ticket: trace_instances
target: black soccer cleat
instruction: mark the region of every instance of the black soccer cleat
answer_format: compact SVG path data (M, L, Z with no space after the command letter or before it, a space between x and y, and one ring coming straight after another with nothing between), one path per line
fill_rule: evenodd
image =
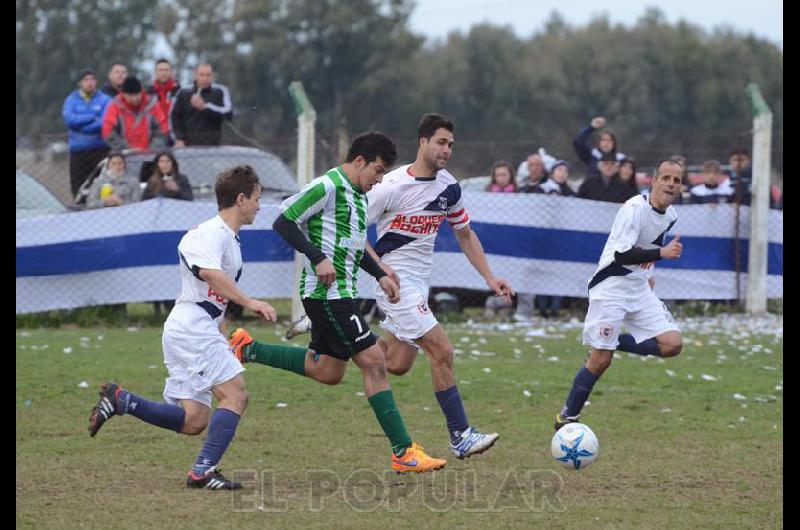
M561 413L557 413L555 417L554 426L555 431L558 432L561 428L570 423L574 423L579 422L580 415L574 417L562 416Z
M205 474L198 476L193 471L189 471L186 483L188 488L202 489L200 488L215 490L237 490L242 488L242 483L231 481L224 478L220 471L216 470L216 466L212 466Z
M113 416L119 414L117 395L122 391L122 387L115 383L107 382L102 385L99 394L101 397L91 412L89 430L91 438L95 436L106 421L107 421Z

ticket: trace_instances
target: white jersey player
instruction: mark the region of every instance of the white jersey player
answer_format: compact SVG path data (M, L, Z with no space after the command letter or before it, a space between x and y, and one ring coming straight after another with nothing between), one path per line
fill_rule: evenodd
M118 384L109 382L101 386L101 396L90 417L90 435L95 436L104 423L113 416L129 414L153 425L189 435L198 435L209 426L207 439L188 475L186 483L189 488L240 489L242 484L225 479L216 467L234 435L248 400L241 372L245 370L233 353L227 339L219 329L227 303L231 300L253 311L266 320L275 321L277 315L269 303L249 298L236 285L243 268L238 233L243 225L252 224L259 209L261 190L257 175L250 166L237 166L218 176L215 190L219 207L219 215L190 230L180 241L178 248L181 271L181 292L164 326L162 341L164 361L169 373L163 394L166 402L152 401L125 390ZM218 399L218 406L211 415L212 394Z
M681 192L682 169L676 162L666 161L658 165L651 193L632 197L620 207L600 259L598 267L588 283L589 307L583 328L583 343L590 347L589 357L574 379L572 388L560 413L556 415L555 430L568 423L578 421L579 415L595 383L610 364L615 350L619 350L637 354L670 357L678 355L683 347L681 334L669 310L654 294L652 275L654 263L661 259L677 259L681 256L682 246L677 235L665 246L666 234L676 222L677 214L671 205ZM624 324L630 333L619 334Z
M449 223L463 252L496 295L510 297L514 292L506 280L493 277L480 241L469 225L469 216L464 205L459 184L451 174L444 169L452 153L454 139L452 122L442 115L426 114L422 118L418 131L418 153L415 162L392 171L368 193L370 222L378 223L378 239L373 252L388 273L399 280L400 301L393 305L382 292L375 293L378 306L386 316L381 325L388 333L378 341L385 353L387 371L400 376L410 369L417 357L418 346L424 350L430 361L434 390L447 421L453 451L459 459L483 452L493 445L498 437L496 433L482 434L468 423L453 372L453 347L447 335L427 305L435 239L442 223Z

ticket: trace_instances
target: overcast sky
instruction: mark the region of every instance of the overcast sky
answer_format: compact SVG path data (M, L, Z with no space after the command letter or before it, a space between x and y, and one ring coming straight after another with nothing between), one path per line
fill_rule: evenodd
M649 6L658 7L671 24L683 19L709 30L721 25L728 25L738 31L749 32L774 42L782 49L783 37L783 3L778 0L658 0L649 1L629 0L490 0L417 0L417 6L411 18L411 29L432 38L443 38L451 31L460 30L465 33L473 24L488 22L501 25L510 25L519 37L528 37L541 29L553 10L557 10L570 25L585 25L593 16L606 13L612 23L633 25Z

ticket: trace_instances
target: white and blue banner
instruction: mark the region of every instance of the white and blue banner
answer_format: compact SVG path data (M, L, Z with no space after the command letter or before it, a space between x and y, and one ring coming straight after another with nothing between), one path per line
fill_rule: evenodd
M216 215L216 204L158 199L126 206L21 220L16 223L16 314L103 304L174 299L180 290L177 244L186 230ZM594 272L619 204L550 195L465 192L465 201L471 220L471 227L479 236L495 275L507 278L518 292L585 297L589 278ZM679 261L658 261L655 268L656 294L664 299L733 299L737 297L736 280L737 261L740 271L740 294L745 293L749 228L749 207L739 208L740 240L735 239L736 210L732 205L677 205L678 220L667 239L680 233L684 251ZM275 204L263 206L253 225L242 228L241 235L244 269L239 284L249 295L262 298L289 297L296 291L293 252L270 227L279 210ZM451 229L444 224L437 240L431 286L486 289L485 283L461 252ZM768 297L783 297L783 212L771 210L769 220ZM360 295L370 297L375 284L366 274L360 274Z

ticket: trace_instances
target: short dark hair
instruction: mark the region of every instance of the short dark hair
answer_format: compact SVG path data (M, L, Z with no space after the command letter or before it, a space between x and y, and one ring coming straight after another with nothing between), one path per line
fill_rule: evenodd
M161 63L166 63L172 66L171 62L167 59L162 57L157 60L156 60L155 64L156 66Z
M430 139L438 129L443 128L448 129L452 134L454 131L454 125L447 117L441 114L431 113L427 113L422 116L418 129L418 140L421 138L425 138Z
M109 68L109 71L113 69L115 66L120 65L126 68L127 69L128 68L126 63L119 61L114 61Z
M254 169L249 165L238 165L218 175L215 186L215 192L219 209L229 208L235 205L238 197L242 193L249 198L255 190L256 186L260 186L259 178Z
M393 165L397 158L397 153L395 144L389 137L379 132L370 131L360 134L353 140L347 154L345 162L351 162L361 155L368 163L374 161L379 157L389 166Z
M117 150L113 150L108 153L106 161L106 166L108 163L113 158L120 158L127 169L127 161L125 155L122 151Z
M721 173L721 167L720 163L716 160L709 160L703 163L703 172L717 173Z
M731 150L730 156L739 155L743 155L747 157L748 158L750 158L750 155L748 149L742 147L738 147Z

